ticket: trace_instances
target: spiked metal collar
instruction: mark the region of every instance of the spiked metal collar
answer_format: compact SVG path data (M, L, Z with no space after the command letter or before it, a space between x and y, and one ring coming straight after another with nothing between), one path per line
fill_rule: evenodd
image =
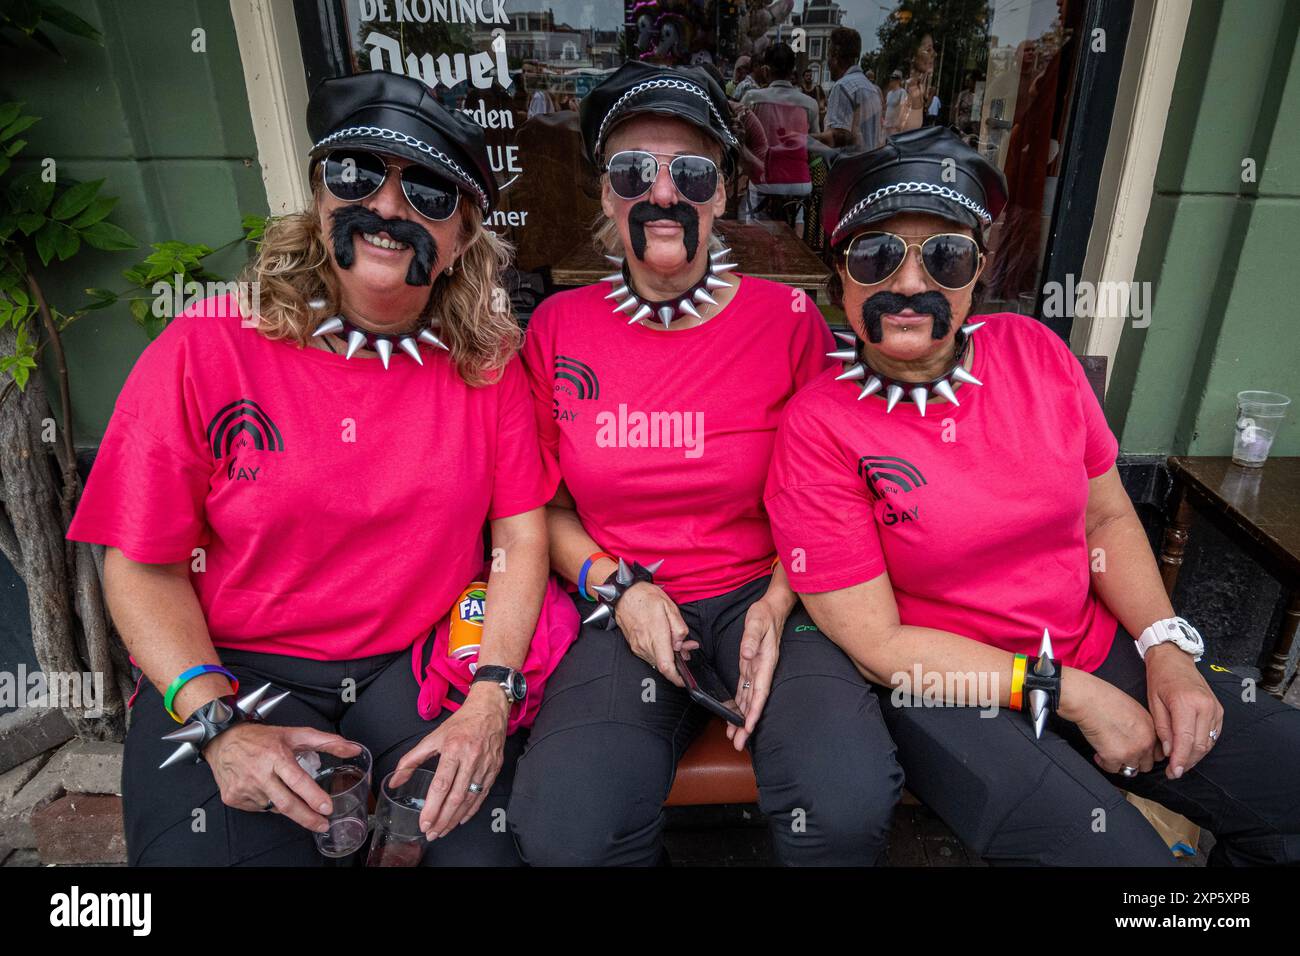
M734 263L722 261L730 251L729 247L710 253L706 272L699 281L682 293L669 299L656 301L643 299L633 288L628 267L623 257L609 255L605 257L617 265L620 271L604 277L599 281L612 283L615 288L604 298L620 300L613 310L614 314L625 313L631 315L628 324L635 324L652 315L658 318L667 330L674 320L682 316L702 318L695 304L717 305L710 291L728 287L730 283L718 276L736 267Z
M954 385L967 384L978 386L984 384L963 367L962 363L969 348L970 336L986 323L964 324L958 331L959 342L952 367L936 378L922 382L909 382L893 378L872 368L861 351L861 344L852 333L835 332L836 337L850 347L829 352L828 356L845 363L846 369L836 380L864 381L858 400L881 391L886 401L886 413L892 412L896 404L905 397L917 406L919 414L924 417L929 396L940 396L955 406L960 405L954 392Z
M395 334L376 333L360 328L338 314L323 321L313 333L313 337L320 337L329 334L339 334L347 339L346 359L351 359L356 352L364 346L378 354L385 369L388 369L395 345L412 358L417 364L424 365L417 342L422 342L449 351L448 346L427 328L414 332Z

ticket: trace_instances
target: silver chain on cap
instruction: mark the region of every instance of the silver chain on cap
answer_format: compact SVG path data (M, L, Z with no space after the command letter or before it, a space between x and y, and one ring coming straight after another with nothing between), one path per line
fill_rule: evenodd
M734 147L738 147L739 143L728 127L708 94L700 87L687 81L675 78L660 78L644 81L636 85L623 94L608 110L599 127L593 151L594 155L599 156L607 125L629 98L648 89L661 88L670 88L691 93L702 98L708 106L711 113L723 131L729 143Z
M940 186L930 183L908 181L879 188L857 203L840 220L833 231L833 235L838 234L853 217L869 204L889 195L918 192L934 194L956 202L972 211L984 226L990 225L993 219L986 209L969 197L947 186Z

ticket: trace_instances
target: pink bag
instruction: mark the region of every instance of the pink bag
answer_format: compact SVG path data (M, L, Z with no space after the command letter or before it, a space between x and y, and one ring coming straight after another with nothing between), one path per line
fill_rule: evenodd
M536 628L522 670L527 683L526 696L521 703L512 708L507 733L514 733L518 728L531 726L540 706L546 682L579 632L579 615L572 599L552 574L548 579ZM420 686L418 710L422 719L433 720L443 709L458 710L460 703L447 697L451 686L467 694L472 678L470 660L449 658L448 653L451 611L435 627L432 636L434 642L427 667L422 668L424 650L431 635L425 635L412 647L412 664L414 675ZM488 566L476 580L488 580Z

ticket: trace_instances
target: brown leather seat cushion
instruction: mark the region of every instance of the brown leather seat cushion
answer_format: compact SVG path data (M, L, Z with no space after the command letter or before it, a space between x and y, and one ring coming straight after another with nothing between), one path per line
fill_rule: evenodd
M683 756L679 764L673 786L666 801L665 806L684 806L757 803L758 798L756 784L748 749L737 752L725 732L726 724L721 718L714 718Z

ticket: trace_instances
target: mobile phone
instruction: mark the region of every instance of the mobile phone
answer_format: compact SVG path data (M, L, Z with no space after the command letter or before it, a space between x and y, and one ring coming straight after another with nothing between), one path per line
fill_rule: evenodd
M691 669L688 659L682 651L676 651L677 669L692 700L711 712L736 726L744 726L746 718L736 710L712 696L703 690Z

